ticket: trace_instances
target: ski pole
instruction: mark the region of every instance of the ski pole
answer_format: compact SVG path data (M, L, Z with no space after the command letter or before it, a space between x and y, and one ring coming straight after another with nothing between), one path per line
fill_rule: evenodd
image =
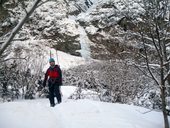
M57 60L58 66L59 64L58 54L56 50Z
M52 57L51 50L50 51L50 59Z

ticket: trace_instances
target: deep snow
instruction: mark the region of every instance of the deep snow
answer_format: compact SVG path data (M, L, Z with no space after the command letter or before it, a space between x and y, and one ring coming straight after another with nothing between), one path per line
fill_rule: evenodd
M149 112L149 110L141 107L131 106L127 105L119 104L106 103L88 100L73 100L67 99L70 94L75 90L75 88L69 87L62 87L63 96L63 104L57 105L53 108L49 107L49 103L48 99L24 100L7 103L0 103L0 128L62 128L122 128L163 128L163 120L162 113L153 111ZM58 59L62 69L67 69L74 66L85 63L85 58L90 58L90 53L89 46L86 44L89 43L84 30L80 25L76 29L74 24L78 24L74 20L68 19L64 19L59 22L61 26L61 32L64 33L66 32L75 35L79 32L80 36L81 52L84 53L84 58L77 57L73 57L65 53L51 49L48 46L41 51L46 51L47 54L44 55L43 62L46 61L46 66L44 70L49 66L48 62L49 54L50 49L56 61ZM90 13L97 5L94 4L86 13L83 13L78 16L77 19L82 19L86 21L91 20ZM46 14L38 9L37 12L45 16L45 24L47 24L47 20L50 23L48 20L54 20ZM53 13L52 9L46 12L51 12L52 16L61 17L65 14L61 15L61 13ZM126 5L122 6L121 3L117 4L117 8L121 9ZM61 6L58 10L65 12L65 8ZM90 32L94 26L85 29ZM92 0L97 3L97 2L102 3L102 0ZM98 19L102 19L101 17L97 15L96 18ZM47 3L47 5L52 5L52 3ZM100 10L104 12L109 10ZM142 10L137 8L136 10ZM66 24L68 24L66 28L65 30ZM118 17L114 19L119 19ZM149 113L142 114L146 112ZM43 8L46 9L46 7ZM25 41L24 46L26 42Z
M163 120L162 113L154 111L148 112L149 110L144 108L135 106L115 103L107 103L89 100L86 99L82 100L72 100L67 98L75 91L75 87L71 87L63 86L62 89L63 97L63 101L61 104L57 105L53 108L49 107L49 103L48 99L24 100L7 103L0 103L0 128L114 128L159 128L163 127Z

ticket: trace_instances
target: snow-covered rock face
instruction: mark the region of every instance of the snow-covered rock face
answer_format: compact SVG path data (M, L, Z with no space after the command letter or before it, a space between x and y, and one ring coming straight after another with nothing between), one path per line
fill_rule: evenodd
M136 28L133 22L133 19L140 16L140 14L144 13L141 2L140 0L134 0L136 1L128 0L127 1L121 0L112 1L114 0L109 0L107 1L98 1L98 3L94 5L84 13L82 13L77 16L77 19L83 27L84 27L89 38L94 44L90 46L91 50L91 56L92 58L101 59L110 59L114 58L126 48L131 50L131 47L135 47L135 49L138 49L136 43L137 45L137 40L133 39L131 34L126 32L128 30L135 30Z
M50 47L54 47L55 49L63 51L77 56L81 56L84 58L107 59L111 59L116 54L123 50L117 46L122 43L123 37L126 33L117 25L121 19L125 16L131 18L136 17L143 12L140 2L140 0L126 0L128 1L120 0L104 0L106 1L98 0L74 0L66 2L67 1L59 0L57 1L50 1L45 3L35 10L35 11L28 21L22 28L21 32L15 37L22 38L26 38L29 40L39 40L44 43L41 44ZM22 18L25 12L22 8L22 4L18 4L18 7L13 8L14 14L9 13L10 17L9 20L3 20L1 27L9 28L11 22L14 27L18 21ZM28 8L32 5L32 0L29 0L25 2ZM132 28L133 24L128 27ZM116 36L120 34L123 36ZM115 50L119 48L121 50ZM8 5L8 3L5 4Z

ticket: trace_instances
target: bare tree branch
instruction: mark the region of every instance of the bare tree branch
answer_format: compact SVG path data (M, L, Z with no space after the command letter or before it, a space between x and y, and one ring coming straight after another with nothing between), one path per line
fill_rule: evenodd
M162 53L156 44L155 39L151 31L150 30L150 35L152 39L152 41L155 47L157 52L160 59L162 58L162 54L160 53Z
M146 50L144 50L146 58L145 57L147 68L152 78L156 83L159 87L159 83L155 76L153 74L150 68L149 63L147 52L146 46L145 45L145 41L143 39L142 37L144 48Z
M37 6L41 0L36 0L33 5L25 16L18 24L13 30L10 35L6 42L2 44L1 48L0 49L0 57L6 49L11 43L17 32L21 29L23 25L29 17L37 7Z
M5 62L11 60L22 59L26 60L26 58L10 58L0 61L0 63Z
M164 62L163 66L165 66L169 64L170 64L170 61L166 61L168 62Z
M152 78L152 77L142 70L139 65L135 64L132 64L145 75L149 78L153 79ZM145 68L146 68L146 67L145 66Z
M6 41L0 41L0 44L2 44Z
M75 3L75 7L83 12L85 12L85 10L81 7L79 7L81 6Z
M13 41L22 41L30 39L28 38L19 38L17 39L18 38L11 40ZM0 44L4 44L3 43L7 41L3 40L1 41L0 39Z
M46 3L50 0L45 0L47 1L44 1L38 4L37 7L37 8L44 4L45 3Z
M163 58L163 49L161 44L160 35L159 28L158 27L158 23L156 21L156 32L159 46L159 49L162 56Z
M68 7L69 5L69 4L67 0L64 0L64 1L67 5Z
M22 7L26 14L28 14L28 11L26 10L26 6L23 0L22 2L20 2L22 6Z

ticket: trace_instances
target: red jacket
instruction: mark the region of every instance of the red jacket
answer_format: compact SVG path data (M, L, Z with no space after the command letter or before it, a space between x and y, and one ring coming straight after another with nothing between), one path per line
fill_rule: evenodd
M44 80L43 85L45 88L46 84L47 78L49 83L49 84L53 84L62 85L62 73L60 67L57 65L53 66L55 67L49 67L46 72L45 75L45 76Z

